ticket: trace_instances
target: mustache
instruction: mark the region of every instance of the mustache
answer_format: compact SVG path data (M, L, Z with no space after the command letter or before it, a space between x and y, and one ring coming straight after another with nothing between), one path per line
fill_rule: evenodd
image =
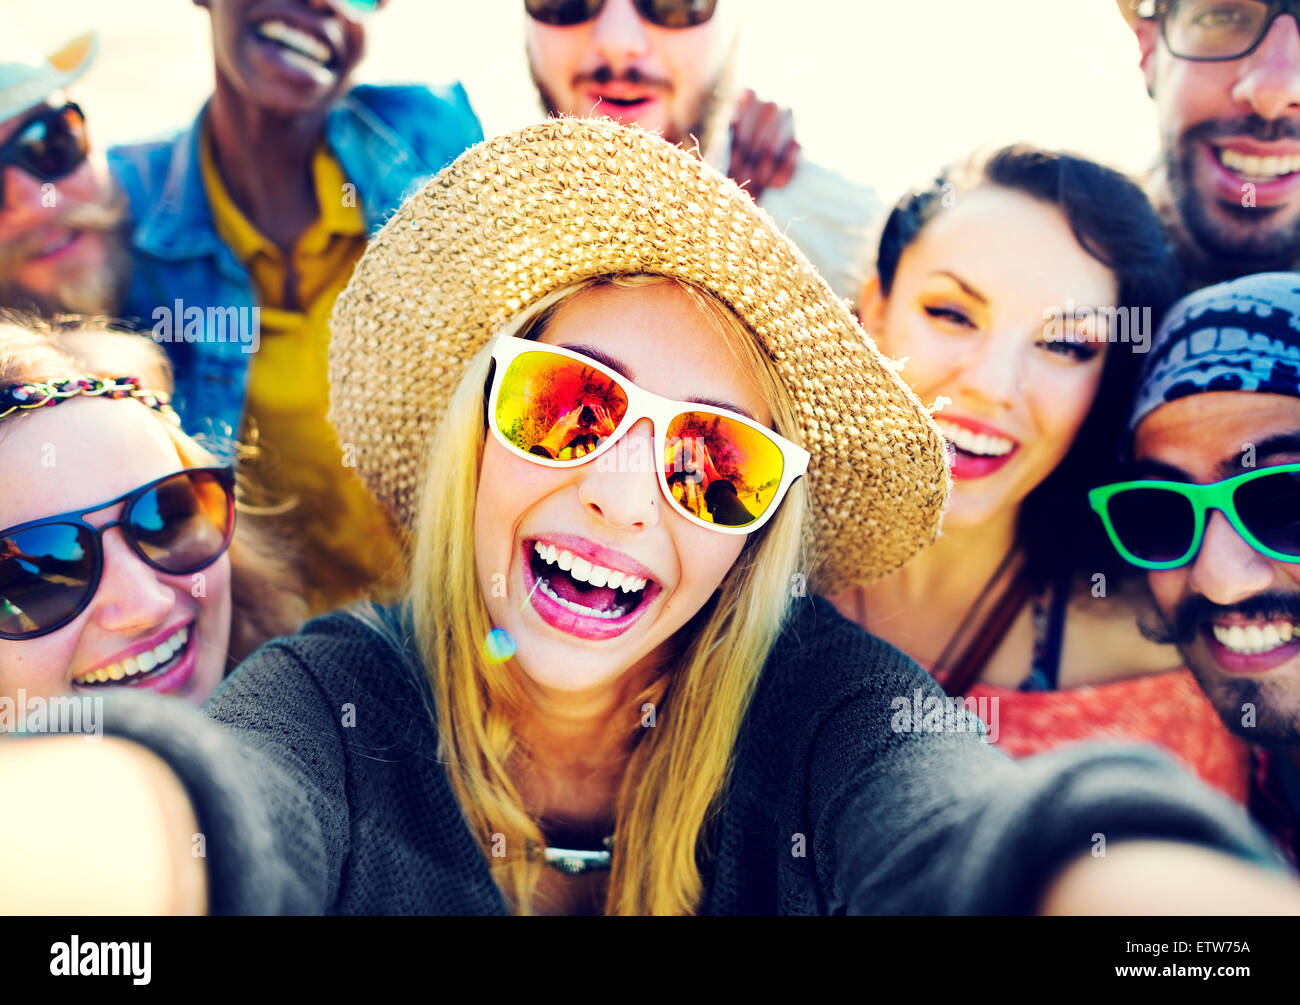
M115 190L101 202L77 203L53 215L47 227L62 227L74 230L99 231L115 230L123 224L127 214L126 198L121 192ZM34 249L41 243L46 226L4 242L0 242L0 278L9 277L28 261Z
M1300 116L1267 120L1255 114L1251 114L1233 118L1208 120L1190 127L1183 133L1181 142L1185 144L1193 142L1229 138L1250 138L1262 142L1274 142L1285 139L1300 139Z
M666 90L671 90L672 86L669 80L646 73L635 67L631 67L621 73L617 73L606 63L590 73L580 74L575 78L575 84L592 83L600 85L615 83Z
M1264 593L1252 597L1237 605L1225 606L1214 603L1199 595L1187 598L1175 609L1172 622L1156 626L1142 625L1143 634L1153 641L1178 646L1189 645L1194 641L1203 626L1215 619L1236 613L1249 620L1287 619L1300 624L1300 594Z

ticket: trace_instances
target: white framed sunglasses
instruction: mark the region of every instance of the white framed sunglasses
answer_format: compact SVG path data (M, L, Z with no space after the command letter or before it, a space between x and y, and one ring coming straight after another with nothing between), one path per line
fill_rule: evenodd
M643 461L655 466L663 496L678 513L697 525L726 534L749 534L761 528L776 511L792 483L807 471L809 452L747 416L710 405L665 398L645 390L600 362L574 351L514 336L500 336L491 351L495 365L488 402L488 425L499 444L522 458L550 468L573 468L607 455L640 418L649 418L654 430L653 455ZM629 466L639 461L628 455Z

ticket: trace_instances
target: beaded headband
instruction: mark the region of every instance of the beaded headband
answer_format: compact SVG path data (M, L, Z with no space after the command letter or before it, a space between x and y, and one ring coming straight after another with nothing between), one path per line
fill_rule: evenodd
M0 387L0 420L17 411L25 411L58 404L77 396L117 399L132 398L158 412L174 424L180 426L180 419L170 405L170 396L164 393L143 388L138 377L124 377L103 379L85 375L46 382L22 382Z

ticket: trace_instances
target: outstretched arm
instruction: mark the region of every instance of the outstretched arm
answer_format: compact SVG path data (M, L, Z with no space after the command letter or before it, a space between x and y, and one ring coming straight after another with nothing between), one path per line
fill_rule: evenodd
M802 639L826 640L825 651L814 646L811 664L834 677L836 659L847 660L837 688L825 692L806 732L809 786L804 802L823 909L830 913L929 914L1025 914L1043 910L1074 913L1167 910L1192 913L1300 911L1300 888L1288 877L1270 844L1236 804L1209 788L1156 748L1114 744L1080 744L1014 762L985 741L975 716L957 711L939 686L907 657L828 613ZM811 683L802 666L795 668L805 691ZM1144 868L1163 855L1161 869Z
M111 913L315 914L328 912L335 901L349 838L349 815L344 780L344 756L336 712L296 656L273 644L260 650L224 685L203 715L180 701L146 693L114 695L104 701L104 741L88 743L82 736L0 739L0 791L25 807L26 812L0 815L0 910L57 910L66 914ZM111 849L111 865L87 849ZM51 887L60 891L57 906L49 898ZM68 854L68 841L78 842L78 854Z

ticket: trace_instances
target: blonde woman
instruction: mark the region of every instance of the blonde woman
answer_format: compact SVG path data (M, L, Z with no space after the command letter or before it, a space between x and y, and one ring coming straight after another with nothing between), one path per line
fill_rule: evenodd
M229 468L180 430L164 390L171 385L164 355L150 339L83 326L54 330L10 322L0 324L0 462L5 487L0 496L0 697L103 694L125 688L154 690L202 707L228 671L265 641L301 627L303 604L289 571L283 567L253 518L235 527L234 477Z
M1207 889L1257 911L1300 905L1289 881L1239 860L1270 861L1266 843L1234 808L1152 753L1083 751L1015 764L984 743L966 715L942 733L898 725L897 702L942 699L939 687L903 655L865 634L804 588L895 568L934 537L948 483L942 440L926 413L807 262L736 186L664 140L608 122L563 120L529 128L466 153L396 215L362 260L333 317L333 417L368 486L412 532L410 586L400 606L331 615L253 655L207 709L215 724L161 702L119 701L111 712L116 863L131 892L94 899L103 886L64 859L25 850L22 874L8 865L16 828L0 826L0 889L20 903L45 903L52 886L80 891L79 907L227 912L677 914L1125 910L1159 894L1170 909L1204 910ZM56 739L0 754L0 783L55 775L79 753ZM1094 868L1088 834L1107 834L1105 869ZM671 492L677 462L701 494ZM743 505L706 507L711 483ZM207 857L190 854L201 831Z

